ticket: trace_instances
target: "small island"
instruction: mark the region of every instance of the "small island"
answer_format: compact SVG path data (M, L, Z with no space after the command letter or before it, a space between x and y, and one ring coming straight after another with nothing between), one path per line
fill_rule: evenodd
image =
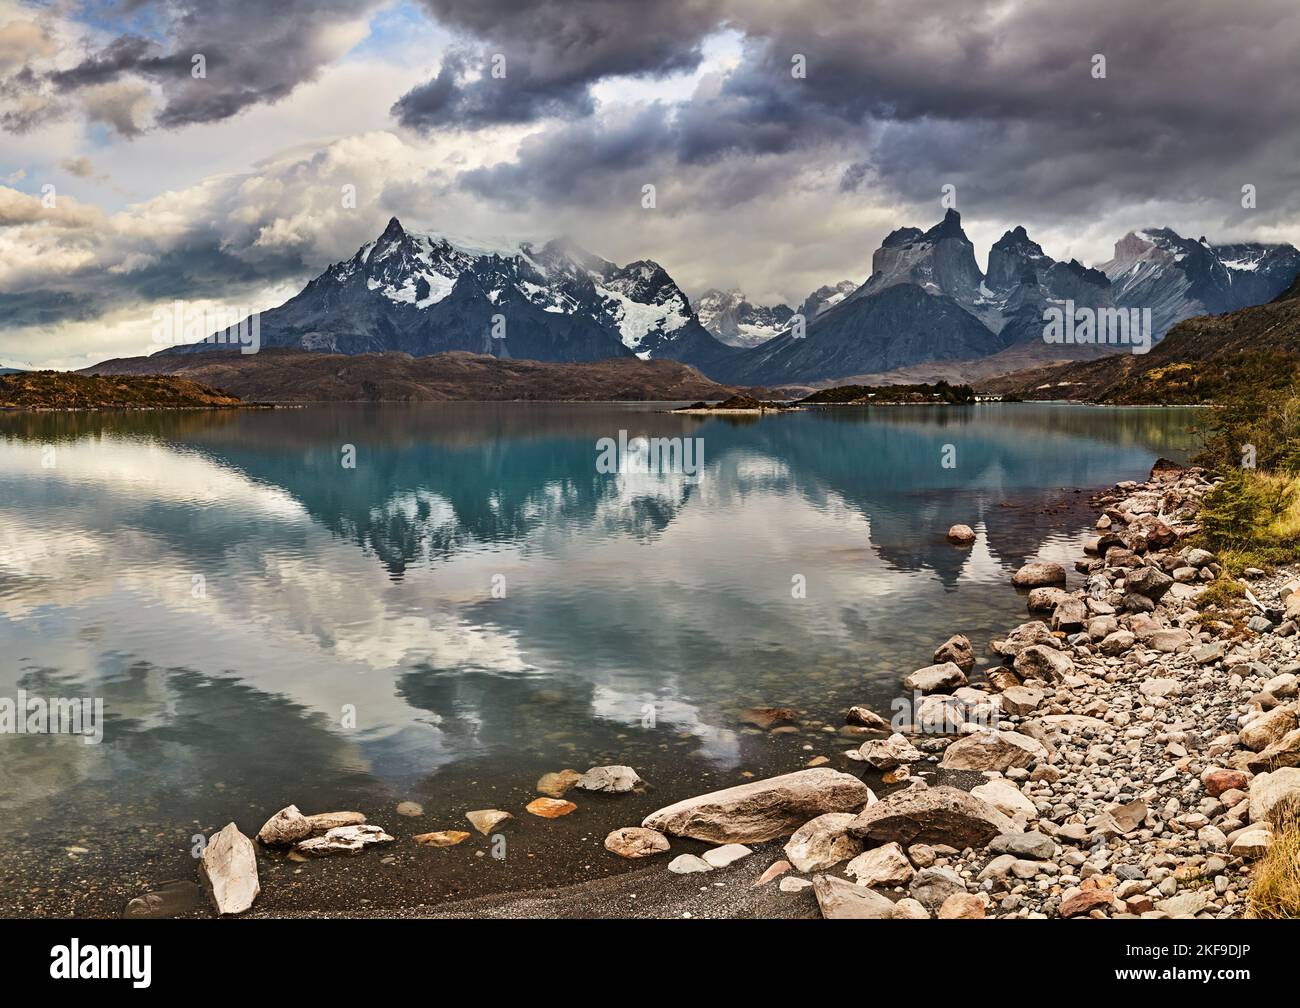
M873 386L845 385L819 390L797 401L798 406L934 404L963 404L976 402L976 394L969 385L952 385L942 380L934 384L892 385Z
M677 413L688 414L722 413L733 414L761 414L766 412L785 411L794 408L793 404L782 402L760 400L748 394L736 394L720 402L713 404L700 401L673 411Z

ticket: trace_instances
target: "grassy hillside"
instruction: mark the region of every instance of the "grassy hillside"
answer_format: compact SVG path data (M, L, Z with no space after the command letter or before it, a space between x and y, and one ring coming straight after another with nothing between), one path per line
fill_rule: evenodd
M1025 399L1071 399L1122 404L1198 404L1218 402L1242 387L1281 390L1300 372L1300 278L1272 302L1217 316L1203 316L1180 321L1148 355L1117 354L1100 359L1022 371L979 383L979 391L1013 393Z
M0 375L0 409L51 410L118 409L164 409L243 406L239 398L202 384L182 378L163 376L93 376L68 372L39 371Z

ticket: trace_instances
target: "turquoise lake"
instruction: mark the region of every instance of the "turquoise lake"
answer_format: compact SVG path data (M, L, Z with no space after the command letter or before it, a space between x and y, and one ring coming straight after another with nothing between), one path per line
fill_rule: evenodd
M421 831L464 828L467 809L500 808L516 814L515 858L484 857L485 837L448 850L409 849L363 878L357 865L268 863L263 898L273 907L424 901L544 884L565 850L567 876L624 870L598 847L608 827L632 824L653 807L751 775L789 771L822 754L839 767L850 741L835 735L847 705L865 702L886 713L900 683L951 632L967 633L982 659L988 639L1028 617L1009 574L1030 556L1073 562L1092 523L1088 494L1118 480L1144 478L1156 457L1186 458L1195 411L1028 404L854 408L732 419L672 415L652 405L460 404L440 406L318 407L265 411L0 416L0 697L103 698L103 741L95 746L65 735L0 735L0 805L6 820L0 911L10 914L117 913L128 897L164 879L193 877L192 839L234 820L248 834L290 802L309 812L358 807L402 840ZM592 801L564 820L541 821L522 812L540 772L612 762L634 765L653 790L626 800ZM597 441L620 434L702 439L700 475L596 471ZM736 712L754 704L797 708L800 730L776 737L743 727ZM953 548L943 535L957 521L977 530L973 548ZM425 814L407 821L392 810L403 799L421 803Z

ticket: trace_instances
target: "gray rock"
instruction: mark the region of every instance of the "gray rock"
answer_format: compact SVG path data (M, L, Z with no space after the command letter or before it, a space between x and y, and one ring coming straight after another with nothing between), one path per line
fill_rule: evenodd
M1172 578L1154 567L1146 566L1132 571L1125 577L1125 586L1127 591L1137 593L1153 600L1158 601L1170 587L1174 583Z
M886 897L869 889L835 877L819 875L813 879L813 889L823 918L830 920L850 919L855 920L893 919L895 912L894 903Z
M933 913L951 896L966 893L966 887L960 876L955 871L945 868L934 867L922 869L916 873L910 887L910 895Z
M955 741L946 749L940 766L946 769L983 771L990 770L1005 771L1013 767L1023 768L1047 759L1048 753L1042 743L1026 735L1009 731L983 730L977 733L965 736Z
M744 784L684 800L651 813L642 823L644 827L671 835L686 836L715 843L753 843L767 841L790 833L811 819L828 812L856 812L866 807L872 796L868 787L851 775L823 767L805 770Z
M290 805L275 813L261 828L257 834L257 839L264 844L271 846L289 845L306 838L312 834L312 824L300 811L296 805Z
M967 684L967 679L959 666L950 661L917 670L902 679L905 689L926 693L951 690Z
M989 842L988 850L995 853L1011 855L1020 859L1051 860L1055 853L1056 845L1052 839L1037 831L1028 831L1024 833L1011 833L998 836Z
M869 740L860 746L859 752L863 759L874 768L880 770L888 770L903 764L909 764L923 758L923 754L911 745L903 735L896 733L886 739Z
M967 637L959 634L954 634L934 651L933 658L934 663L941 665L948 662L955 664L965 673L969 673L973 667L974 661L971 643Z
M896 841L906 846L917 843L934 845L948 844L959 850L968 847L981 847L998 834L1019 832L1012 820L986 802L949 785L929 788L910 788L893 793L865 809L849 827L850 834L875 845Z
M784 847L784 854L797 871L804 872L822 871L858 854L862 849L861 842L847 834L847 828L856 817L854 813L827 813L813 819L796 830Z
M1022 649L1013 661L1013 669L1021 679L1037 678L1047 682L1062 680L1074 671L1074 663L1070 656L1054 648L1043 645L1033 645Z

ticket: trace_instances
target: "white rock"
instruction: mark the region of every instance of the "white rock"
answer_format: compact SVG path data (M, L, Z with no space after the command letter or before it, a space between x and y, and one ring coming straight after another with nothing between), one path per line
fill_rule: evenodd
M200 865L200 875L218 913L223 915L244 913L252 906L260 892L255 849L251 840L242 834L232 822L214 835L205 846Z
M678 874L683 874L712 871L714 867L694 854L682 854L672 860L667 867L669 871Z
M332 828L321 836L300 841L296 846L297 851L313 856L326 856L338 854L354 854L362 851L365 847L381 843L391 842L395 839L378 826L373 824L359 824Z
M703 854L703 860L710 866L714 868L724 868L751 854L751 849L743 845L733 843L710 849Z
M1282 803L1294 803L1300 808L1300 768L1289 767L1270 772L1260 773L1251 780L1249 788L1249 817L1252 822L1266 821L1275 807Z
M986 801L1005 814L1012 817L1021 813L1028 819L1036 818L1038 813L1035 804L1017 789L1014 784L1004 779L995 779L971 789L972 794Z

